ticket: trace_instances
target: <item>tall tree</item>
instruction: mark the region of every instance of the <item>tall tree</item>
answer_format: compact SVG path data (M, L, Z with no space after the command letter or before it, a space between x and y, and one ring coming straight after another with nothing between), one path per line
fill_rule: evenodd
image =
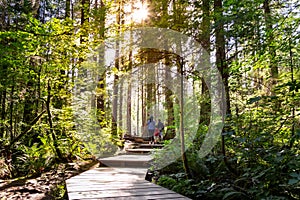
M97 88L96 99L97 117L101 128L107 127L108 123L107 114L105 114L109 111L106 109L107 98L107 94L106 81L107 71L105 65L105 47L98 49L98 53L99 52L97 56L98 60L98 64L100 73L96 78L98 82ZM105 32L106 28L105 26L107 11L107 5L105 5L103 0L96 0L94 7L92 11L93 17L92 27L94 34L94 38L93 38L96 44L101 43L105 40Z
M214 10L215 32L215 36L216 60L216 64L221 74L222 78L225 88L225 93L226 97L223 99L226 99L226 112L229 116L231 113L230 105L229 86L229 69L228 65L226 61L225 38L224 21L222 0L214 0ZM221 145L223 157L225 163L228 168L231 172L235 172L232 168L228 162L226 153L225 144L225 137L223 133L222 135L222 141Z
M115 50L115 62L114 66L115 70L114 76L113 87L113 92L112 119L112 137L115 141L116 143L119 138L118 133L118 102L119 100L118 95L120 91L119 86L119 76L118 74L120 70L120 52L121 54L120 47L120 40L116 39ZM123 4L123 0L118 0L116 3L117 8L116 15L116 34L117 38L119 38L121 34L121 26L122 16Z
M221 74L225 88L226 100L226 110L227 114L231 114L230 105L229 85L228 81L229 77L229 70L228 65L226 61L225 37L224 22L223 9L222 0L214 0L214 11L215 31L215 36L216 60L216 64Z
M270 0L264 0L263 5L264 11L264 15L266 31L266 43L268 48L269 54L270 71L271 77L271 87L276 84L278 77L278 68L276 62L276 50L274 44L274 38L272 20L272 15L270 5Z
M203 0L201 6L202 15L202 19L201 23L200 30L201 31L199 37L200 43L205 51L209 54L210 54L210 36L211 38L210 31L210 4L210 0ZM205 123L203 124L208 124L209 122L209 117L210 109L210 105L207 101L209 100L209 93L207 85L204 80L204 78L201 78L201 94L202 98L200 114L200 124Z

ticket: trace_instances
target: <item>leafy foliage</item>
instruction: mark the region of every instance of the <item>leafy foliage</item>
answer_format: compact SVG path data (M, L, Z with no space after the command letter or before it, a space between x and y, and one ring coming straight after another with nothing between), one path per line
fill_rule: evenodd
M193 179L187 179L179 161L159 171L160 176L157 183L194 199L299 199L299 130L300 126L299 103L299 58L297 54L299 50L299 39L297 35L299 31L299 4L295 5L290 1L241 1L229 0L223 2L223 16L216 16L211 8L209 17L220 20L211 24L210 34L214 34L219 22L224 24L224 32L226 43L226 62L229 72L228 82L229 84L230 108L223 132L225 148L225 157L220 142L209 155L200 159L198 155L207 127L199 125L197 138L191 145L187 153ZM189 1L194 7L187 15L196 20L187 22L189 28L181 31L200 39L204 30L198 29L204 19L203 2L212 2L204 0L200 2ZM209 45L214 51L218 45L215 40L213 45ZM171 16L166 13L163 19ZM203 99L205 94L198 98Z
M149 2L150 16L146 21L148 25L176 30L189 35L198 41L208 33L209 44L205 44L208 51L216 52L222 42L218 43L216 33L224 34L224 52L221 71L224 82L228 82L228 115L222 135L224 140L214 148L208 156L200 159L198 153L208 128L200 123L197 130L198 134L194 141L190 141L186 134L189 149L187 153L192 178L187 178L181 162L177 161L161 170L157 183L195 199L299 199L300 179L300 149L300 116L299 21L299 3L291 0L276 1L272 0L239 1L235 0L216 1L200 1L165 0ZM0 30L0 178L6 178L24 176L36 176L60 162L68 162L74 159L96 156L106 156L117 152L116 144L121 147L123 130L112 126L112 106L109 102L113 97L111 87L105 79L114 77L115 84L129 66L114 66L109 73L104 70L104 61L99 62L104 71L100 80L88 80L96 83L96 95L91 92L87 101L97 100L101 106L92 105L84 110L85 104L72 105L75 78L84 85L84 77L93 71L84 66L83 62L87 57L87 48L96 46L105 39L106 34L120 33L127 28L123 23L124 19L118 19L119 24L105 24L106 13L110 12L109 22L115 14L114 5L120 12L125 1L109 2L101 1L101 5L81 5L75 0L72 10L72 18L66 1L3 1L0 6L1 17ZM166 111L168 132L173 136L179 125L180 110L178 101L170 91L158 88L159 92L164 93L165 100L162 104ZM204 93L202 80L195 73L191 73L194 93L203 102L209 102L209 97ZM178 148L171 145L171 141L165 141L166 149L180 154ZM155 90L149 85L142 95L156 100L150 91ZM176 71L176 63L170 59L159 64L175 64L170 69ZM128 52L128 61L122 60L119 64L132 63L132 52ZM144 107L151 107L152 101L142 101ZM60 188L57 192L62 197L65 188ZM221 2L221 8L217 11L216 4ZM129 13L117 13L120 18ZM146 119L146 112L143 112L142 121ZM162 158L163 151L155 157ZM81 93L85 88L79 88L80 83L77 87ZM186 66L192 72L194 66ZM186 124L198 122L185 121ZM118 90L122 94L126 92Z
M73 112L70 108L70 92L73 86L70 77L67 73L72 63L72 58L80 54L76 47L76 38L79 38L75 33L71 33L72 27L71 21L62 21L57 19L53 19L46 23L42 24L36 19L28 16L28 24L24 26L24 30L10 31L5 31L0 33L1 56L0 62L1 78L0 90L1 102L1 127L0 140L1 146L0 150L6 167L4 168L2 176L35 176L48 169L58 161L65 161L74 159L77 155L83 158L90 155L83 148L82 143L76 138L73 120Z

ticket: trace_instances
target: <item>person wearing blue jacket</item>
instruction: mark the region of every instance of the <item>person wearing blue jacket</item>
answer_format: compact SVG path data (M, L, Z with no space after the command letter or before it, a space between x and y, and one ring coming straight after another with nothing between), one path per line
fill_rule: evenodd
M154 136L155 126L155 122L153 118L153 116L150 116L149 120L147 122L148 132L148 136L150 139L151 144L154 143Z

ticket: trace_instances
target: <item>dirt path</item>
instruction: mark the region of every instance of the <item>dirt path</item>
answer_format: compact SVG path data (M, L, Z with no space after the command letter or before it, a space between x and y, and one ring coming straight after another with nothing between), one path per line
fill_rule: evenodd
M0 180L0 200L23 200L27 199L34 200L42 200L63 199L67 199L66 196L67 195L65 181L66 180L71 177L79 174L82 172L95 167L98 165L98 161L80 161L75 163L61 164L55 169L48 172L44 173L40 176L36 178L29 179L21 178L23 179L5 180Z

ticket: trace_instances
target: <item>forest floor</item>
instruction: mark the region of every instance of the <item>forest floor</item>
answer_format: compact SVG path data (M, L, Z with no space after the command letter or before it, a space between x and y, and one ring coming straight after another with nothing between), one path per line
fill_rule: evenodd
M59 164L57 168L44 173L37 177L28 179L29 178L22 178L10 180L0 180L0 200L23 200L27 199L34 200L42 200L63 199L67 199L67 193L65 181L71 177L79 174L89 169L93 168L97 166L98 162L94 160L87 161L77 161L73 163Z

